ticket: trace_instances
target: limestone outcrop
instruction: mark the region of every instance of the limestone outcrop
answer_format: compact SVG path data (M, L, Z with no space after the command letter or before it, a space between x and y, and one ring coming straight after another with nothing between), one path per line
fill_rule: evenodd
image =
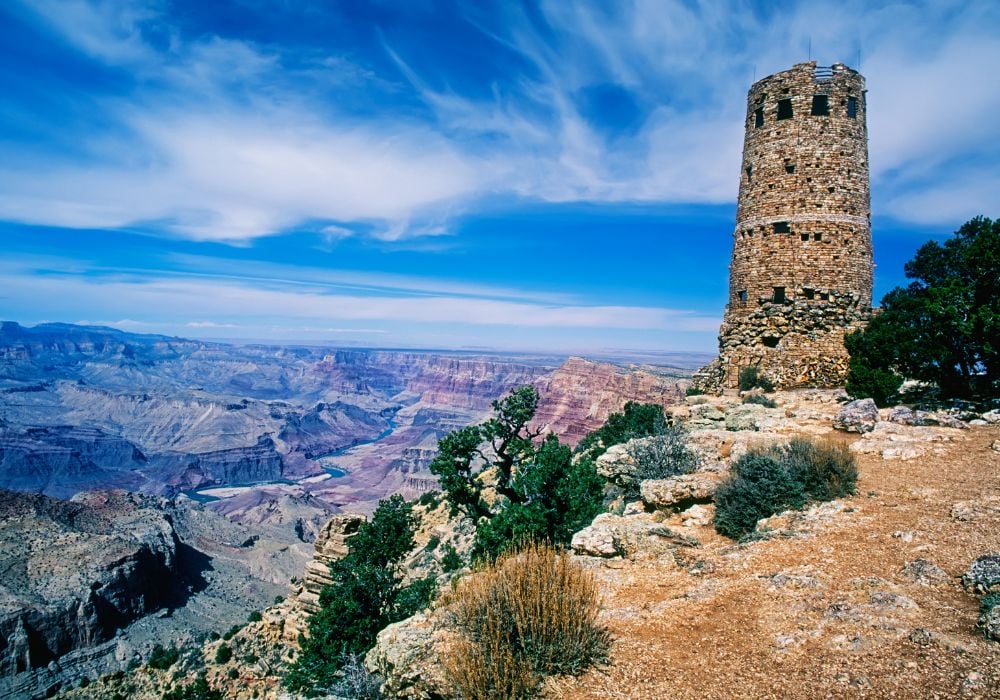
M865 433L873 431L879 420L879 414L878 409L874 401L866 398L852 401L843 406L834 419L833 428L848 432Z
M7 676L46 666L70 652L111 640L117 630L170 601L171 581L177 577L178 540L172 524L153 499L120 492L82 494L71 503L37 495L0 491L0 670Z

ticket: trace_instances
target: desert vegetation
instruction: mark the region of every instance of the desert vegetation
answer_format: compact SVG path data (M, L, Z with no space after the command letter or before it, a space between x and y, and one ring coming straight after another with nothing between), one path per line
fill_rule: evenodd
M574 460L570 447L561 444L555 435L547 435L536 445L542 433L529 427L538 405L538 393L533 387L525 386L492 403L496 416L483 423L462 428L442 438L438 446L439 452L430 465L430 470L437 475L453 516L464 515L477 522L474 560L494 559L515 542L536 540L560 544L568 543L573 533L591 520L602 509L602 483L589 459Z
M721 484L714 497L716 508L714 521L715 529L721 534L736 539L751 533L759 520L784 510L802 508L808 501L826 501L854 493L857 477L857 469L854 458L846 446L796 437L788 443L749 451L736 461L728 478Z
M355 657L373 646L377 633L387 625L410 616L427 605L436 593L436 582L430 578L421 579L406 586L402 586L401 559L414 548L413 536L416 524L411 504L396 495L381 502L371 519L362 525L350 541L348 554L329 567L334 583L324 588L320 597L321 610L309 619L309 636L301 641L301 650L285 679L286 687L300 692L315 693L332 687L343 680L342 669Z
M850 354L850 370L846 391L859 398L871 397L880 407L899 402L898 392L905 378L920 380L935 385L943 398L978 399L1000 395L1000 220L977 217L960 227L953 237L942 244L932 241L923 245L905 266L905 275L913 281L907 286L894 288L882 300L881 309L864 330L847 336L845 344Z
M454 652L446 661L445 669L458 697L468 700L517 699L537 697L537 690L543 676L554 674L577 674L593 664L606 659L610 643L609 633L597 620L599 605L598 589L593 576L571 561L568 555L546 544L533 543L516 552L504 555L482 570L462 580L449 600L454 624L462 636Z

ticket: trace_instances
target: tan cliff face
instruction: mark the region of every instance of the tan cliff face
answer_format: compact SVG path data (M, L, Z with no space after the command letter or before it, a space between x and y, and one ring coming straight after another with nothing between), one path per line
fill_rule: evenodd
M549 375L535 383L540 395L540 402L534 423L559 436L561 441L574 445L589 432L601 426L612 412L621 411L626 402L654 403L666 406L682 402L684 395L684 385L679 377L662 376L643 370L626 369L610 364L590 361L574 356Z

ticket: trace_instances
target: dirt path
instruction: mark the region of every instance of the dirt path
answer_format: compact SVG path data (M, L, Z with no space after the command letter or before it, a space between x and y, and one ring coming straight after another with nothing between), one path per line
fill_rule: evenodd
M692 558L679 564L618 562L597 570L607 592L606 620L617 639L611 665L578 678L550 682L546 696L562 698L854 698L1000 698L1000 643L986 641L975 627L979 600L962 589L958 578L978 555L1000 551L1000 454L989 447L1000 437L1000 427L975 427L941 453L904 461L861 455L858 495L844 501L846 508L807 538L783 538L737 546L703 527L696 531L704 547L686 551ZM922 559L944 571L936 576L934 567L907 564Z

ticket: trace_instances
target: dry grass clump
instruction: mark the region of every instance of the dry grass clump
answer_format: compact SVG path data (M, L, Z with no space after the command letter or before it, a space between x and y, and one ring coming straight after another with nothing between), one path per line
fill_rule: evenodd
M545 544L530 544L520 551L500 558L495 564L461 581L450 601L455 626L464 636L445 663L445 670L459 697L469 700L534 698L542 676L554 674L578 674L591 665L606 659L610 643L609 632L598 623L599 597L596 583L592 575L562 553Z

